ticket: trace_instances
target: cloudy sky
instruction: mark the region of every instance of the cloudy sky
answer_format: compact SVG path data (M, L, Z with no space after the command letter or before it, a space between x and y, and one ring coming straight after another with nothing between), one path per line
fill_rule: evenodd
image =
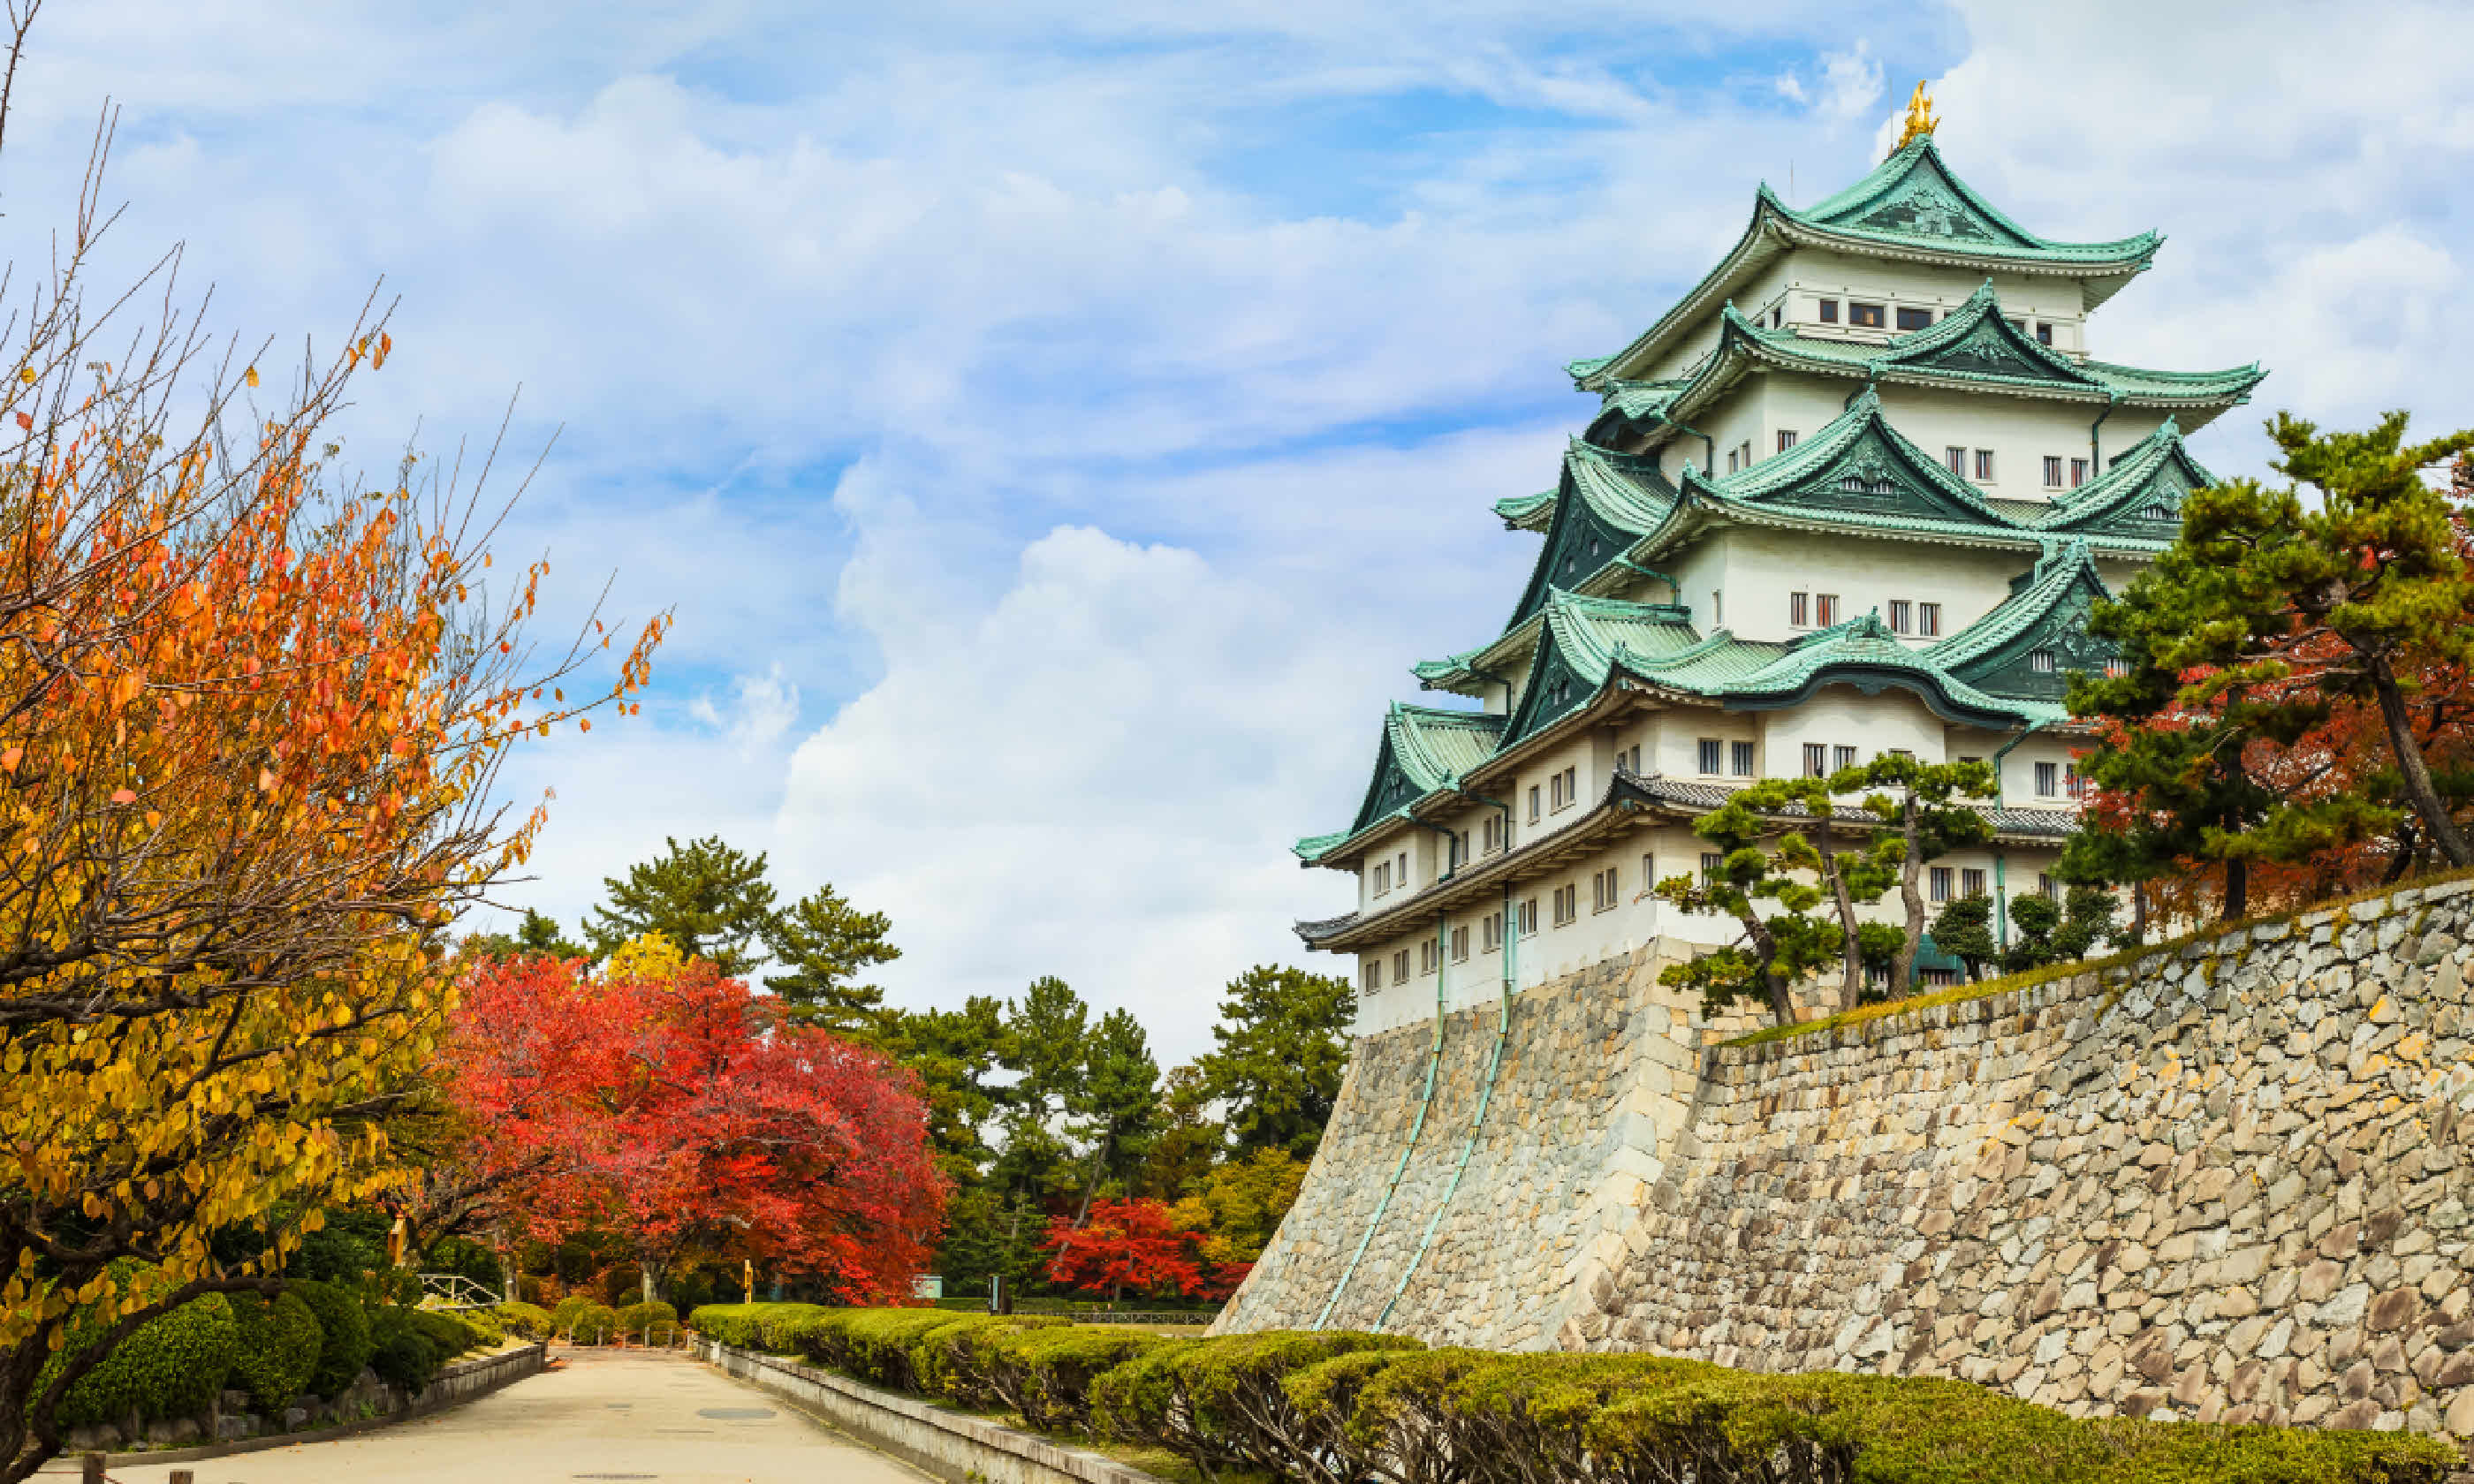
M1218 985L1251 962L1305 962L1285 925L1345 905L1342 879L1294 866L1288 841L1346 823L1363 787L1382 702L1413 693L1407 664L1491 635L1515 596L1535 539L1501 533L1486 504L1551 482L1558 443L1588 413L1558 367L1620 346L1733 241L1759 180L1808 203L1868 169L1915 79L1932 80L1953 165L2032 227L2067 238L2168 232L2158 268L2106 308L2094 332L2107 357L2186 369L2265 360L2263 398L2204 437L2220 468L2257 467L2257 417L2278 406L2335 421L2408 405L2435 423L2474 421L2466 278L2474 100L2454 61L2474 49L2474 13L2461 5L1569 3L1101 0L499 5L59 0L40 21L0 162L0 242L23 264L42 254L106 98L120 108L115 251L128 262L176 242L217 326L255 343L336 335L382 277L399 349L352 416L353 448L379 466L413 429L435 453L488 435L519 388L513 446L551 450L501 549L548 555L568 612L615 572L614 613L678 617L642 718L542 745L510 778L519 799L557 790L536 878L506 895L573 922L623 864L707 832L768 853L788 895L825 881L891 915L908 956L882 977L901 1002L949 1003L1058 972L1097 1003L1133 1005L1169 1059L1203 1048Z

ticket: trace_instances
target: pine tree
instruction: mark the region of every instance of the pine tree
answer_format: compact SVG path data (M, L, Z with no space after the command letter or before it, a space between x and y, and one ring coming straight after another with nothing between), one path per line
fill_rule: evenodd
M1840 1009L1853 1009L1861 1001L1864 958L1858 907L1877 901L1897 878L1902 845L1895 834L1865 828L1852 839L1842 835L1835 797L1859 791L1870 783L1871 769L1851 766L1827 778L1773 778L1738 790L1732 802L1758 814L1783 814L1791 808L1800 811L1802 826L1780 834L1774 847L1776 866L1813 874L1833 908L1839 931L1842 976Z
M521 952L528 954L557 958L562 960L587 956L584 948L567 938L555 920L536 910L526 909L514 940Z
M1991 824L1966 800L1990 796L1997 790L1994 769L1980 762L1928 764L1903 754L1885 753L1858 768L1851 789L1868 790L1863 807L1884 822L1896 842L1897 876L1904 915L1902 936L1888 967L1889 993L1894 997L1908 993L1913 983L1914 962L1926 933L1926 904L1922 874L1930 862L1954 851L1987 844L1994 838Z
M1982 979L1984 966L1998 959L2000 950L1991 928L1992 899L1980 894L1951 898L1935 918L1929 932L1937 948L1962 961L1971 981Z
M1346 1065L1355 996L1347 980L1285 967L1256 966L1226 985L1213 1034L1218 1046L1196 1063L1212 1096L1224 1103L1235 1156L1261 1149L1282 1147L1300 1160L1310 1159L1334 1108Z
M761 934L772 960L786 971L764 976L765 987L789 1004L793 1016L850 1039L873 1042L882 1032L884 993L880 988L853 983L858 973L870 966L899 959L902 951L889 941L890 922L884 913L859 913L828 884L769 918Z
M1161 1125L1159 1076L1144 1029L1129 1012L1117 1008L1104 1014L1087 1041L1080 1082L1062 1100L1076 1136L1087 1142L1086 1174L1075 1220L1078 1226L1086 1219L1092 1199L1105 1178L1121 1179L1145 1157Z
M1764 1003L1780 1026L1796 1023L1790 987L1814 970L1841 958L1845 945L1842 925L1812 915L1825 898L1822 888L1801 878L1792 863L1761 843L1776 826L1746 806L1740 792L1721 807L1694 822L1694 832L1723 852L1715 870L1699 878L1680 875L1659 882L1655 894L1685 912L1715 912L1734 918L1742 929L1739 941L1682 964L1670 964L1661 970L1661 984L1699 991L1707 1013L1717 1014L1741 999Z
M667 852L653 861L631 866L625 878L604 878L610 905L594 910L585 928L596 953L604 956L631 939L653 932L670 941L685 956L709 960L727 977L741 977L761 960L754 950L773 921L775 890L765 879L767 861L762 852L751 857L710 836L683 847L673 837L666 840Z

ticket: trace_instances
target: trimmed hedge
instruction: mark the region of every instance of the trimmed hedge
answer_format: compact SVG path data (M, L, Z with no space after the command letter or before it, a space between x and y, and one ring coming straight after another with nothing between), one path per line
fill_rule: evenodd
M323 1344L323 1330L315 1312L296 1293L282 1292L270 1302L259 1294L242 1293L229 1296L237 1336L228 1383L249 1394L255 1411L278 1416L307 1389L317 1368Z
M798 1352L797 1334L802 1327L826 1313L854 1312L803 1304L760 1302L752 1304L707 1304L692 1309L686 1320L690 1328L720 1342L740 1348L783 1352Z
M551 1311L527 1303L511 1302L498 1304L491 1311L504 1331L521 1335L529 1339L540 1340L547 1338L554 1330Z
M570 1343L578 1345L596 1345L609 1343L623 1337L623 1328L617 1312L606 1305L594 1302L576 1311L570 1322L569 1336Z
M373 1348L370 1366L381 1379L417 1398L444 1364L482 1342L479 1330L449 1314L398 1305L379 1305L369 1312Z
M1580 1479L1618 1484L1691 1479L1697 1484L2441 1484L2458 1465L2458 1450L2440 1439L2400 1434L2121 1420L2080 1420L1956 1379L1841 1374L1762 1375L1668 1356L1512 1353L1425 1347L1399 1336L1283 1331L1205 1339L1023 1316L962 1315L931 1309L840 1309L758 1304L702 1306L688 1317L697 1331L734 1346L793 1333L810 1358L874 1383L980 1409L1015 1412L1031 1427L1170 1448L1210 1478L1235 1471L1323 1484L1378 1478L1399 1484L1535 1484Z
M239 1342L230 1304L222 1294L206 1294L144 1324L67 1390L56 1414L61 1424L74 1425L119 1422L133 1411L141 1420L191 1416L206 1412L226 1384Z
M629 1337L642 1338L653 1326L676 1324L678 1317L675 1308L667 1302L649 1301L625 1306L616 1311L619 1327Z
M374 1347L368 1316L357 1295L339 1283L298 1280L286 1285L286 1295L299 1299L314 1315L322 1334L317 1359L306 1382L307 1390L325 1400L330 1400L351 1387L369 1364Z

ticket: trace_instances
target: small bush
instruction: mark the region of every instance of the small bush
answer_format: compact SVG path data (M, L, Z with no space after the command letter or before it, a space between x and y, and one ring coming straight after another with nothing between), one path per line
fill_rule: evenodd
M645 1338L648 1330L657 1326L673 1325L677 1322L676 1310L667 1302L650 1301L628 1305L617 1311L619 1326L629 1337Z
M837 1336L844 1358L838 1364L862 1380L890 1389L915 1392L919 1387L911 1350L927 1333L953 1322L953 1315L931 1307L842 1310L824 1331Z
M453 1317L473 1332L473 1348L494 1350L505 1343L506 1331L503 1321L489 1308L454 1310Z
M255 1411L277 1416L308 1388L322 1351L323 1331L315 1313L301 1297L285 1291L270 1301L258 1294L235 1294L229 1297L235 1326L236 1341L229 1382L249 1394Z
M578 1345L599 1345L613 1342L622 1337L623 1328L615 1310L597 1303L588 1304L575 1312L570 1323L569 1332L571 1343Z
M588 1295L570 1294L560 1300L550 1310L554 1332L565 1333L570 1328L576 1316L588 1308L595 1306L596 1301Z
M1116 1327L1069 1325L1003 1331L976 1352L985 1356L986 1386L1033 1429L1079 1434L1095 1430L1090 1391L1099 1376L1165 1344L1164 1337L1145 1330Z
M913 1369L924 1394L941 1397L972 1410L996 1410L1009 1405L994 1385L992 1347L1004 1336L1027 1330L1058 1328L1071 1322L1059 1316L981 1314L954 1316L949 1324L928 1330L913 1347Z
M329 1400L351 1387L369 1365L373 1349L368 1316L358 1297L340 1283L302 1281L287 1284L286 1293L301 1300L315 1317L322 1334L318 1357L307 1382L307 1390Z
M831 1311L815 1304L758 1303L708 1304L695 1307L688 1316L687 1325L695 1331L720 1343L743 1349L764 1349L785 1353L800 1350L795 1333L803 1324Z
M498 1304L492 1312L504 1331L534 1340L546 1339L554 1329L551 1311L531 1304L517 1302Z
M145 1420L189 1416L206 1411L229 1377L238 1339L230 1306L223 1295L207 1293L141 1326L67 1391L55 1416L63 1425L79 1425L119 1421L133 1411Z
M373 1308L368 1314L372 1345L369 1366L381 1380L412 1397L419 1397L447 1358L419 1319L421 1311L388 1304Z

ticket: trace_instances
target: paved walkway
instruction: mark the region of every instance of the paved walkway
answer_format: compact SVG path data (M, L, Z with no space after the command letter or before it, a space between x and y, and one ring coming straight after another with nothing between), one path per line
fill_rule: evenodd
M779 1400L678 1354L554 1349L564 1366L445 1412L347 1439L276 1448L183 1464L114 1468L117 1484L164 1484L173 1466L194 1470L197 1484L564 1484L576 1480L633 1481L660 1484L921 1484L929 1477L832 1431Z

